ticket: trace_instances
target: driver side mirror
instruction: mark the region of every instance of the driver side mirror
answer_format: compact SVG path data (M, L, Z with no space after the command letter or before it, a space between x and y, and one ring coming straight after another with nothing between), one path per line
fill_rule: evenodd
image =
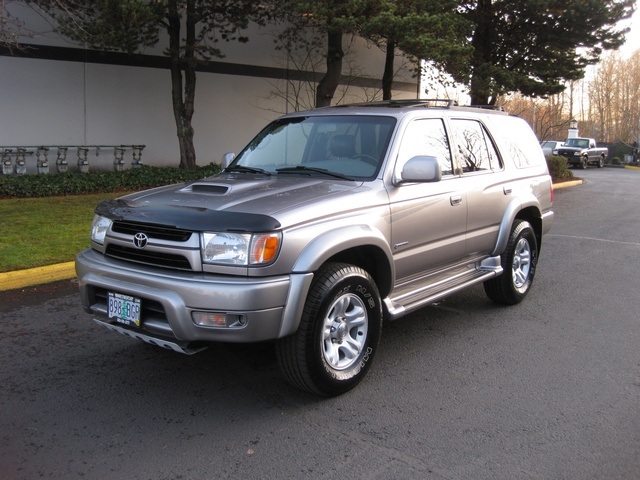
M228 167L230 163L234 160L236 154L232 152L228 152L223 155L221 162L221 169L223 170Z
M415 156L406 162L400 175L398 183L414 183L437 182L441 180L442 176L440 164L437 158L432 156Z

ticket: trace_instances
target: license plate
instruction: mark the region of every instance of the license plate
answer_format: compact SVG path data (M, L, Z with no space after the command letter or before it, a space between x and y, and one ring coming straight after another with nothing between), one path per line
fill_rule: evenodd
M131 296L110 292L108 295L108 318L114 318L117 322L138 327L140 326L140 299Z

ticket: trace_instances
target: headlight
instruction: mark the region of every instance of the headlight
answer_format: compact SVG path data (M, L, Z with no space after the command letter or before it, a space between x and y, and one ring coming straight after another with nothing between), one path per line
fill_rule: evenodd
M103 245L108 230L112 223L111 219L97 215L95 215L93 220L91 232L91 240L101 245Z
M230 265L265 265L274 262L281 246L281 233L255 234L241 234L222 232L204 232L201 236L202 259L204 263Z

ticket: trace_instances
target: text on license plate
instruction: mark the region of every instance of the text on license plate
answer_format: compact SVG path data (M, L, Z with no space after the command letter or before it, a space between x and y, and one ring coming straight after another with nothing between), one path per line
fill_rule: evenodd
M108 318L115 318L117 322L118 322L128 325L140 326L140 299L132 296L109 292L108 297Z

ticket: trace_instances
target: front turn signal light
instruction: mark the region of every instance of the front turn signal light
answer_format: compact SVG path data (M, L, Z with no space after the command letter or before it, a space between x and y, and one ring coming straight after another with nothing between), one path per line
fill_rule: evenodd
M268 233L270 234L254 235L252 239L252 243L250 261L249 263L253 265L268 264L273 262L276 258L279 252L281 243L281 233Z

